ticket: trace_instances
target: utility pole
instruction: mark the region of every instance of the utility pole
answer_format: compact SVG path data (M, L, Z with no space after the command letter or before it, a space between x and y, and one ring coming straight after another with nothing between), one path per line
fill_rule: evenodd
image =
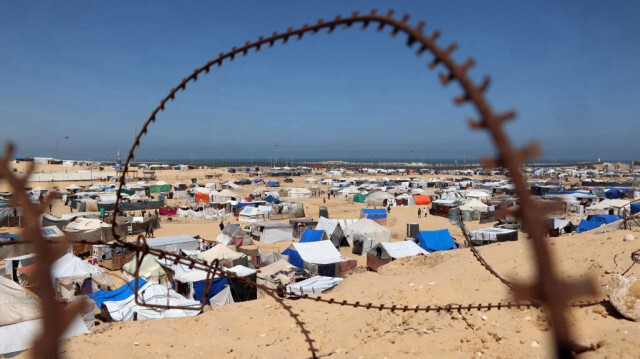
M275 162L274 167L277 167L278 159L278 144L276 144L275 147Z

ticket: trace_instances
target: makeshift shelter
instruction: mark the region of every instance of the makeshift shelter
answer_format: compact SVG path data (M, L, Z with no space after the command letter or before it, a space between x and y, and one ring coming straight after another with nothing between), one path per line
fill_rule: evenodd
M92 299L97 307L100 309L105 302L114 301L118 301L123 300L129 297L134 293L135 287L135 279L132 279L127 283L121 286L114 290L108 291L102 290L89 294L88 297ZM141 288L148 283L143 278L138 278L138 287Z
M429 211L430 214L444 217L448 218L450 215L450 210L459 206L461 202L454 200L437 199L439 200L433 201Z
M262 232L260 236L260 242L263 243L289 242L293 240L292 228L287 229L283 228L265 228Z
M623 212L619 209L622 209L630 210L630 201L621 199L606 199L585 209L585 214L589 216L592 215L616 215Z
M25 289L10 280L0 276L0 357L12 357L23 351L32 347L34 341L39 335L43 326L43 322L40 318L41 314L40 309L40 305L36 299L28 295ZM76 316L62 335L60 339L65 339L77 335L89 333L90 332L80 316Z
M608 224L622 219L622 216L616 215L592 215L585 219L581 220L576 229L576 233L580 233L594 229L606 224Z
M575 231L576 227L570 220L555 218L545 218L544 221L547 226L547 235L551 237L557 237L564 233L571 233Z
M381 206L386 207L388 201L393 199L396 197L390 193L381 191L377 191L368 195L365 200L365 203L370 206Z
M410 256L425 255L429 253L413 242L411 241L402 241L400 242L381 242L376 245L367 252L367 268L376 272L379 267L396 259Z
M306 188L289 188L289 191L288 196L291 198L311 198L312 194L312 191Z
M212 308L215 308L227 305L234 303L234 302L230 287L231 286L227 285L217 294L214 297L210 298L210 304Z
M59 297L70 299L76 295L92 293L96 291L100 288L109 288L114 286L108 275L99 268L69 253L67 253L53 263L51 270L54 282L54 286Z
M19 268L27 267L33 265L36 260L35 254L31 253L13 257L5 258L5 269L4 274L9 277L9 279L15 282L19 282ZM6 247L12 247L11 245Z
M257 288L250 283L256 283L257 277L257 271L242 265L237 265L233 267L225 270L225 271L234 275L228 277L228 280L234 302L242 302L257 299Z
M210 194L212 195L212 201L217 202L224 202L237 200L242 197L238 194L227 189L224 189L219 192Z
M227 224L219 235L217 236L215 241L224 245L232 244L236 246L249 245L253 244L250 234L245 231L237 222L232 224Z
M356 203L365 203L365 202L367 195L359 193L358 194L354 194L353 198L353 202Z
M472 231L470 233L470 238L471 242L475 245L481 245L498 242L510 241L514 241L518 240L518 231L514 229L509 229L491 227Z
M240 221L254 223L260 221L264 221L265 217L265 214L255 207L251 207L247 206L248 207L245 207L240 211L238 220Z
M256 283L272 289L284 288L284 286L290 283L291 279L289 273L298 269L287 261L282 259L260 268L260 272L257 274ZM264 298L266 295L264 291L258 288L257 293L257 298Z
M313 273L317 273L325 276L336 277L341 269L337 267L338 263L350 261L346 258L342 257L340 253L330 241L322 241L301 243L292 243L290 247L285 250L282 254L289 255L289 262L297 267L307 269Z
M363 218L343 229L350 246L355 246L355 242L359 240L361 241L368 238L371 239L370 243L372 247L382 242L389 242L391 237L391 231L370 219ZM363 248L362 252L367 253Z
M344 228L356 222L358 220L350 219L328 219L324 217L320 217L316 226L315 230L323 230L328 236L328 237L336 247L349 245L344 232Z
M366 218L374 221L379 224L383 225L386 224L387 218L387 213L385 209L384 208L378 209L372 209L362 208L360 218Z
M299 296L311 294L319 294L325 291L338 285L343 279L343 278L321 276L314 276L314 277L298 282L286 285L286 293L297 295Z
M198 240L190 236L186 235L177 235L175 236L171 236L152 238L147 239L146 242L149 247L162 250L167 251L174 253L179 253L180 250L185 250L192 251L198 249Z
M136 304L134 292L125 299L117 301L108 301L103 303L103 314L115 321L130 321L135 319L140 320L168 318L169 317L177 317L194 316L200 313L201 304L197 301L185 298L173 290L159 284L151 283L147 283L139 289L139 301L150 305L177 307L175 306L194 308L192 309L164 309L156 307L150 307Z
M415 242L419 244L419 246L430 253L437 251L441 251L453 249L457 249L459 247L455 242L447 229L440 229L442 230L424 231L420 231L416 237Z
M202 259L209 263L211 263L217 259L223 263L232 264L229 266L242 265L248 265L248 260L246 255L242 253L237 252L227 247L226 245L218 244L210 249L202 252L197 255L198 259Z
M227 278L216 278L211 275L207 283L208 272L201 270L189 270L184 272L176 273L174 277L174 290L187 298L191 298L203 304L210 304L210 298L219 293L227 284ZM206 291L208 283L210 290Z
M205 192L196 192L194 196L195 203L196 202L204 202L206 203L210 201L210 194Z
M139 277L151 283L165 284L170 283L165 269L158 263L155 256L147 254L142 259L138 273ZM125 279L130 280L135 277L137 263L136 263L135 255L133 259L123 265L122 269Z
M161 181L160 181L155 184L150 185L149 188L149 192L152 193L170 193L172 188L171 185Z
M302 235L299 242L301 243L314 242L315 242L328 239L328 237L325 231L321 230L316 230L307 228Z
M414 195L413 198L416 205L427 205L431 204L431 200L429 196L427 195Z

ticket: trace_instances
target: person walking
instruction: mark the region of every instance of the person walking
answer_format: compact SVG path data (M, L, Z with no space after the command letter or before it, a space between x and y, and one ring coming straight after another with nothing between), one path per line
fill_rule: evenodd
M222 232L224 228L224 225L222 221L219 223L219 227Z
M421 212L422 214L421 208L418 208L417 214L419 219L420 217L421 219Z

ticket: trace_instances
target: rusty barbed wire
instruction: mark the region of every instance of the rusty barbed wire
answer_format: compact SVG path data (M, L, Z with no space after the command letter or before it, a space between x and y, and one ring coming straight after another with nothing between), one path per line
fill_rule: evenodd
M544 239L542 216L548 209L534 202L530 195L520 168L527 159L537 156L540 151L536 143L521 149L514 148L502 128L503 123L515 118L515 112L496 113L484 97L490 81L486 76L478 86L467 75L468 70L476 63L471 57L462 63L457 63L451 56L457 47L456 42L444 47L437 44L440 33L437 29L429 36L422 34L425 24L422 20L415 26L407 25L409 15L404 15L400 20L394 19L392 10L381 16L373 9L369 14L361 15L356 12L344 19L339 16L327 22L320 20L314 25L304 25L297 29L288 28L285 33L276 33L245 44L220 55L194 71L174 88L169 93L152 112L136 136L127 156L119 182L113 214L114 222L118 212L122 188L126 181L126 174L143 135L147 133L150 126L169 101L174 100L177 93L186 90L187 83L197 81L198 76L209 73L213 66L220 67L225 59L231 61L239 54L246 56L252 48L258 52L263 45L271 47L279 41L285 45L291 37L301 39L303 35L327 29L330 34L337 28L349 28L358 23L364 30L370 25L376 25L379 32L389 27L391 37L401 33L407 34L406 44L420 56L428 50L435 57L428 64L428 68L444 67L447 71L439 74L440 83L445 86L456 81L464 92L452 100L457 104L472 103L479 115L479 119L468 120L472 129L483 129L489 132L499 154L496 159L484 158L481 162L485 168L502 166L507 169L515 186L515 193L520 201L520 209L510 214L519 217L528 230L536 261L536 281L530 286L511 284L517 298L539 301L548 307L558 357L571 357L571 334L564 311L567 304L571 304L571 298L580 294L593 293L593 285L587 281L576 283L564 283L557 276L553 257ZM221 276L234 277L204 262L186 258L159 250L123 241L113 226L111 231L116 241L113 245L139 252L156 255L160 258L171 258L175 261ZM515 302L481 305L466 305L428 306L420 309L424 311L452 310L507 308L530 305ZM370 309L398 311L408 307L365 304L316 297L298 296L319 302ZM270 292L296 321L306 338L314 358L315 353L309 333L304 327L304 323L276 293ZM38 345L36 350L57 349L58 336L54 336L55 346ZM57 313L44 306L45 317L56 318ZM490 266L484 261L483 266L489 270ZM482 258L475 250L476 259ZM500 277L494 270L493 275Z

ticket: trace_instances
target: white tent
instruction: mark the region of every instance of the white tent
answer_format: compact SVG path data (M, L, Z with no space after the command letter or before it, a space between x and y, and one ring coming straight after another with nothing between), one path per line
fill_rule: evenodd
M306 188L290 188L288 192L288 196L291 198L311 198L312 192L312 191Z
M51 270L56 289L61 297L69 299L75 295L76 285L82 287L86 279L91 279L91 287L92 292L97 291L99 286L106 288L114 286L108 275L99 268L69 253L67 253L53 263Z
M469 198L473 198L481 200L487 200L491 198L491 194L487 192L478 190L470 190L465 193L466 197Z
M340 252L334 246L331 241L325 241L298 243L292 243L293 247L298 253L304 262L315 264L328 264L346 261L347 259L341 256Z
M230 286L226 285L220 292L214 296L210 298L210 304L212 308L215 308L223 306L234 303L234 301L231 293Z
M226 245L218 244L212 248L203 252L199 253L197 257L210 263L217 259L224 259L235 260L243 257L245 254L234 251L227 247Z
M260 242L263 243L289 242L293 241L293 235L291 229L276 228L267 228L260 234Z
M314 277L295 283L286 286L286 292L289 293L298 295L313 294L319 294L325 291L338 285L344 278L327 277L323 276L314 276Z
M232 201L240 198L241 196L227 189L224 189L219 192L215 193L211 193L212 197L212 201L217 202L223 202Z
M82 218L78 218L66 225L65 230L80 231L88 231L100 229L102 227L101 223L102 223L100 219Z
M477 199L476 198L472 198L459 207L460 210L465 211L470 211L487 212L489 207L489 206L483 203Z
M254 223L258 221L263 221L265 218L265 214L258 209L259 208L247 206L242 209L239 214L239 221L250 222Z
M591 206L586 208L584 213L587 215L592 215L609 214L609 211L613 211L613 214L618 214L618 209L622 207L626 208L628 211L630 208L630 201L626 200L618 199L606 199L602 201Z
M147 245L152 248L168 251L174 253L179 253L180 250L198 250L198 240L190 236L186 235L177 235L175 236L171 236L152 238L146 240Z
M344 188L339 191L341 196L349 197L353 197L355 194L359 194L360 192L356 187L352 186L349 187L345 188Z
M328 219L324 217L320 217L317 224L315 228L317 230L322 230L326 232L327 236L333 243L336 246L340 245L340 238L345 237L344 230L347 226L352 224L358 221L357 219Z
M353 245L354 236L360 236L364 238L373 238L372 247L381 242L389 242L391 237L391 231L372 220L371 219L363 218L344 229L348 241L351 246Z
M28 296L26 290L13 281L0 276L0 326L5 326L35 319L40 317L39 303L35 298Z
M288 284L292 280L286 275L281 273L276 275L276 273L283 271L286 272L296 268L287 261L282 259L261 268L259 274L257 272L256 283L272 289L277 289L279 286ZM261 288L257 288L257 298L263 298L267 296Z
M157 257L147 254L142 260L140 264L139 276L148 282L164 284L168 282L167 276L165 270L157 260ZM123 265L122 269L124 277L128 281L133 280L136 269L136 259L135 257Z
M365 202L368 205L382 206L386 203L384 202L391 199L395 199L394 195L390 194L391 193L380 191L378 191L373 193L366 197Z
M375 247L370 250L369 252L376 255L376 247L380 246L382 250L380 259L384 259L392 258L394 259L406 257L411 256L415 256L421 254L425 255L430 254L418 245L412 241L402 241L398 242L381 242Z
M34 340L40 335L43 325L42 319L35 319L4 326L0 326L0 355L15 353L26 350L32 347ZM60 339L60 340L83 334L88 334L89 330L79 314L72 320Z
M194 310L152 308L135 304L135 294L123 300L119 301L108 301L103 304L107 309L112 319L119 321L131 321L136 313L138 320L154 319L158 319L170 317L177 317L194 316L200 313L201 304L197 301L185 298L171 289L159 284L152 283L148 283L139 289L139 301L146 304L159 305L180 306L192 308Z

